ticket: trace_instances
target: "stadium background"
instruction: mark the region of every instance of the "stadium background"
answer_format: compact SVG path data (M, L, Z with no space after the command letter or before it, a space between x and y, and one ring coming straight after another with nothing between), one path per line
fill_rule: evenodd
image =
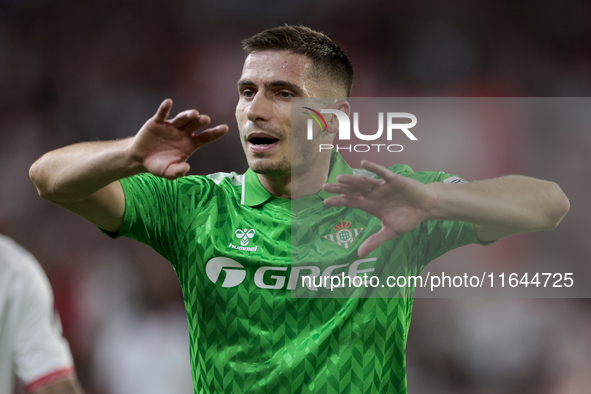
M30 164L45 151L80 141L120 138L134 134L166 96L175 99L174 112L191 107L210 115L215 123L229 123L232 135L198 152L190 161L193 174L246 169L246 165L236 133L234 110L237 98L235 86L243 60L239 42L257 31L285 23L301 23L325 32L347 49L356 69L354 96L589 96L591 92L591 4L582 0L548 1L464 1L412 2L323 0L294 2L209 0L169 0L72 2L63 0L0 0L0 230L32 251L49 274L66 335L73 351L80 380L88 394L191 393L185 319L179 284L169 264L149 248L129 240L112 241L78 217L39 199L27 175ZM587 299L417 299L407 348L410 393L585 393L591 385L591 302ZM591 131L551 128L535 132L489 134L475 129L470 140L490 146L490 151L476 162L462 159L462 144L453 158L441 157L439 169L473 179L520 173L557 181L571 200L571 212L555 232L516 236L484 249L468 247L443 257L436 265L459 259L482 263L498 263L510 269L516 264L535 267L539 261L550 262L558 273L565 262L588 265L591 245L586 238L589 213Z

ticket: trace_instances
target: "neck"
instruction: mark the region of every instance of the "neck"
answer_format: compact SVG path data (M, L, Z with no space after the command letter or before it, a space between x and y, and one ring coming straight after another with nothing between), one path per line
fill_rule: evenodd
M303 197L315 194L320 191L323 184L327 182L329 172L330 160L326 160L324 165L316 166L306 171L298 173L296 176L292 174L280 176L270 176L262 174L257 174L261 183L266 190L274 196L293 200Z
M291 187L292 189L291 175L283 176L270 176L262 174L257 174L260 181L263 186L268 192L274 196L284 198L291 199Z

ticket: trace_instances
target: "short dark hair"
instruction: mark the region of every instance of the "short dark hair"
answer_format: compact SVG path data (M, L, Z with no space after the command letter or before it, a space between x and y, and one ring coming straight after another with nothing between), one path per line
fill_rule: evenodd
M345 88L347 97L350 96L353 81L354 71L350 60L341 47L330 39L327 35L304 26L292 26L286 25L266 30L242 41L242 46L247 56L254 52L270 50L287 50L297 54L304 55L311 59L318 72L327 76Z

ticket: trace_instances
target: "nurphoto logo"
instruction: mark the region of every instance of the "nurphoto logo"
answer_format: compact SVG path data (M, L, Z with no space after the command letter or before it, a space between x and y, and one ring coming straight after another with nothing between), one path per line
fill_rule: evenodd
M384 112L378 112L378 130L372 134L363 134L359 129L359 112L353 112L353 131L355 136L359 139L365 141L376 141L381 138L384 133L384 119L386 119L386 141L392 141L396 131L400 131L413 142L418 140L415 136L409 129L413 128L417 123L417 117L411 113L403 112L387 112L384 117ZM313 133L314 121L319 125L321 130L325 131L329 129L326 121L322 114L332 114L336 116L339 124L338 137L339 141L344 141L351 140L351 123L349 117L345 112L334 109L321 109L320 112L308 107L301 107L310 112L302 112L312 118L307 120L307 140L313 140ZM399 144L385 144L373 143L371 144L361 144L347 145L319 144L319 151L327 149L345 150L351 152L368 152L373 149L378 152L382 149L389 152L402 152L403 146ZM411 121L406 123L398 123L400 119L406 119Z

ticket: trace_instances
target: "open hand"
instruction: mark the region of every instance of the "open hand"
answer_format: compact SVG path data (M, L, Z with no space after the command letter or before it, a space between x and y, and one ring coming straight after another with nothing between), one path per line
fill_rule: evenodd
M327 198L324 202L326 206L341 206L360 209L377 217L382 221L382 229L368 238L358 249L358 254L361 258L365 257L383 243L409 231L413 229L422 221L428 218L429 211L435 204L437 197L427 185L417 181L394 173L384 167L369 161L360 162L364 168L378 175L381 179L369 178L364 176L344 175L338 175L336 184L324 184L323 190L340 195Z
M190 167L186 160L200 147L216 140L226 134L228 130L228 125L219 125L213 128L209 128L198 134L193 134L199 129L210 123L210 118L206 115L201 115L195 110L183 111L171 120L166 120L172 107L172 100L166 99L160 106L155 115L144 124L134 139L130 153L134 159L140 161L147 171L157 176L169 179L175 179L186 174Z

